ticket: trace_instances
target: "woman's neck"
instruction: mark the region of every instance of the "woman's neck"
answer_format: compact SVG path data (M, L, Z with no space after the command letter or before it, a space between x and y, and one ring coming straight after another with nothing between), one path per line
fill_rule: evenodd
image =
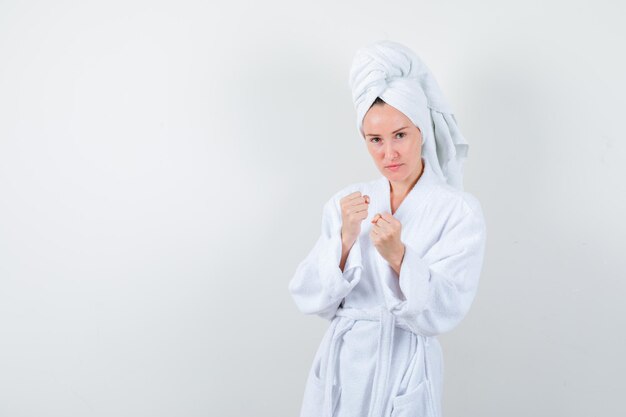
M390 195L392 199L398 201L402 201L419 180L423 174L425 166L423 160L424 159L420 159L420 164L416 176L408 183L394 183L390 181Z

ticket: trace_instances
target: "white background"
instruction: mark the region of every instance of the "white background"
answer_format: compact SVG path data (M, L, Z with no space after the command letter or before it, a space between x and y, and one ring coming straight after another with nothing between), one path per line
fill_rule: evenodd
M488 226L487 247L479 291L469 315L455 330L440 337L445 360L444 416L623 416L626 328L626 221L626 150L623 122L626 105L624 5L616 1L318 1L314 2L66 1L0 1L0 417L297 416L312 357L328 322L298 313L286 287L298 263L318 238L323 203L340 187L379 176L358 134L347 77L355 49L378 39L393 39L410 47L428 63L451 104L470 149L465 168L465 189L480 199Z

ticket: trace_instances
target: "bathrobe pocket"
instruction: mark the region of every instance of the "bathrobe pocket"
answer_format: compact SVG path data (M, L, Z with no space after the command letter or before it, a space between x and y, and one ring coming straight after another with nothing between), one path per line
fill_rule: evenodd
M322 414L322 408L325 403L325 382L314 371L309 378L305 390L300 417L320 417ZM341 392L341 388L339 384L335 383L332 388L333 394L333 414L338 402Z
M423 379L418 385L407 392L399 395L392 399L392 404L391 417L435 417L435 413L433 411L433 405L431 399L430 387L428 379Z

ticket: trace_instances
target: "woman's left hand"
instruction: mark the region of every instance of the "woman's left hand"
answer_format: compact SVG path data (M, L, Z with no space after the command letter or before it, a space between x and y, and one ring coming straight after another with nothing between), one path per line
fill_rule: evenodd
M391 267L399 274L400 268L405 251L405 247L401 240L402 223L389 213L377 213L372 220L372 227L369 234L371 240L376 248L383 258L387 260Z

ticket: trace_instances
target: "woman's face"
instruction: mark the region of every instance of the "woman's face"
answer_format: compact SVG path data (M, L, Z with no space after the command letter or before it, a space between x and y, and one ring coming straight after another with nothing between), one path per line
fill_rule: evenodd
M387 103L377 103L368 110L364 117L362 128L368 150L380 172L392 182L410 182L422 171L421 148L423 139L421 132L406 115ZM395 167L392 165L400 165Z

